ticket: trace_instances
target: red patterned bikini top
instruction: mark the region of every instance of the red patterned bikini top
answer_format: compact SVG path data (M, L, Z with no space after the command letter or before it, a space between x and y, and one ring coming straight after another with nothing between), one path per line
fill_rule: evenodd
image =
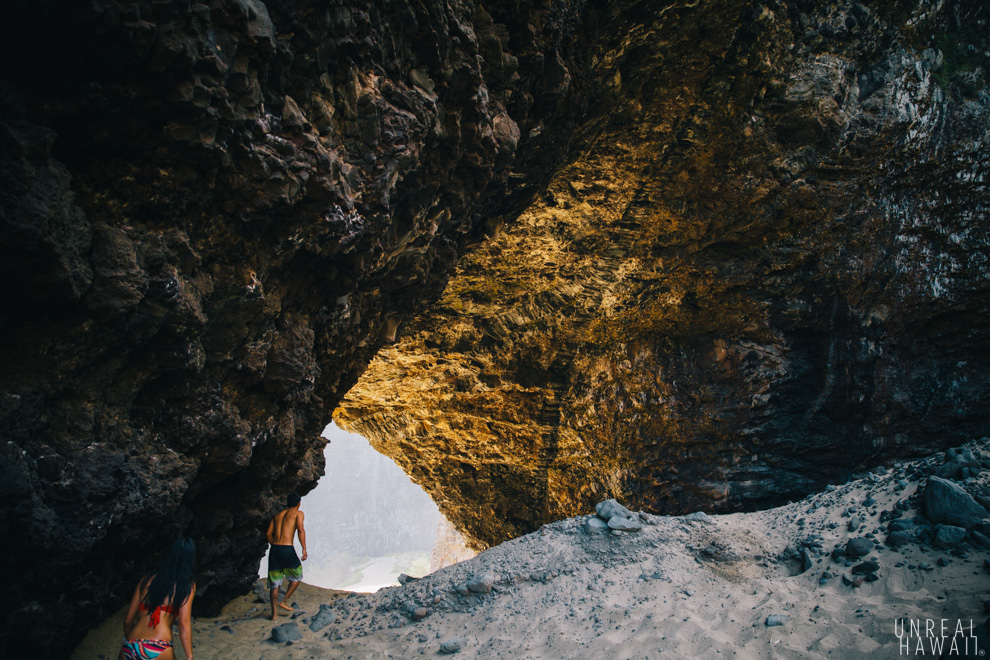
M149 620L149 627L156 628L160 621L160 614L164 612L170 615L174 618L175 616L175 609L170 605L166 606L158 606L150 613ZM140 611L147 611L147 607L145 603L141 602L139 607Z

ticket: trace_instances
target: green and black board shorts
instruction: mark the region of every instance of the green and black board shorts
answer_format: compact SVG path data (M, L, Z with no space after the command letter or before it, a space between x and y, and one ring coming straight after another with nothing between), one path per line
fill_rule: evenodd
M284 579L290 582L297 582L302 580L303 572L301 563L293 545L272 545L269 556L268 571L268 579L269 589L278 588Z

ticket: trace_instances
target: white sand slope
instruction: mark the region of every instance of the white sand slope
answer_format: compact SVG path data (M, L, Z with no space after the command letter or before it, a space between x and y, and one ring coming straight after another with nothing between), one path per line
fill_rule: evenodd
M349 594L303 586L294 596L300 615L280 618L279 624L294 622L302 637L291 644L269 642L274 624L264 618L269 608L254 593L231 602L220 617L195 620L194 645L197 659L409 658L439 655L442 642L462 637L458 658L859 658L932 657L929 640L923 636L925 655L918 653L916 636L905 654L895 635L895 621L902 618L979 626L987 619L982 602L990 597L990 572L983 566L990 550L965 543L946 550L915 544L896 549L877 546L866 558L877 559L880 579L851 587L842 581L862 559L835 561L828 553L851 538L871 535L882 545L892 510L904 520L916 517L925 475L941 463L941 456L925 461L898 466L785 506L761 512L713 516L707 522L647 515L643 531L617 534L585 531L586 516L560 521L405 586L388 588L374 594ZM115 658L121 622L116 618L95 630L72 658ZM307 625L322 603L331 605L337 620L315 633ZM465 585L486 575L495 582L489 593L466 592ZM990 475L985 471L965 485L972 493L985 493ZM806 546L813 550L813 566L804 572L794 555ZM988 441L968 445L985 459L990 459ZM847 529L852 514L866 519L855 533ZM767 627L770 615L786 615L784 625ZM955 643L974 643L968 632ZM826 569L835 576L819 583ZM981 646L973 657L990 652Z

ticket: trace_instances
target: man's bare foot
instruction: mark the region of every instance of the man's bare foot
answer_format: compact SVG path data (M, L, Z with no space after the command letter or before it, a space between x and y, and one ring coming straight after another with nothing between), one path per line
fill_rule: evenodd
M270 620L275 621L276 621L278 617L277 612L270 617Z
M291 612L294 612L294 609L283 602L284 603L279 603L279 607Z

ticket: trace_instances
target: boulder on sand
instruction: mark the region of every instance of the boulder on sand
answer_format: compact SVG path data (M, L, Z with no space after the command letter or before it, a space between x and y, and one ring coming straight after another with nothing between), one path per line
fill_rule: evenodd
M459 652L468 641L466 637L459 637L443 641L440 646L440 654L453 654Z
M607 522L614 517L628 518L633 516L632 512L614 499L609 499L596 505L596 513L598 517Z
M960 486L953 482L933 475L929 479L924 491L923 500L926 515L932 522L959 526L970 529L981 522L988 514L987 510L981 505Z
M314 632L318 632L327 625L334 622L337 618L330 605L326 604L320 604L319 612L313 617L309 625L310 630Z
M934 541L935 546L941 548L947 548L955 546L962 542L965 538L967 533L966 529L961 527L949 525L938 525Z
M302 634L295 623L289 622L273 628L271 632L271 641L277 643L286 643L302 639Z
M873 541L865 537L857 537L848 540L845 549L845 554L850 557L861 557L866 555L873 551L874 547Z

